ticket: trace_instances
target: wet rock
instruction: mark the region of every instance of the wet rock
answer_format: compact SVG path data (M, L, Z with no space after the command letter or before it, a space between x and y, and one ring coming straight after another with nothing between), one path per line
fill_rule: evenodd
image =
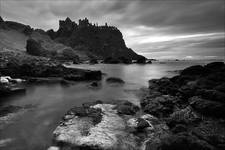
M105 58L103 62L107 64L116 64L120 63L119 59L111 57L106 57L108 58Z
M147 59L143 56L142 56L138 59L137 59L136 63L141 64L145 64Z
M156 90L164 94L167 94L176 95L176 94L178 91L178 87L172 82L171 82L169 78L162 78L160 79L154 79L149 81L149 89L154 90Z
M127 121L127 126L131 128L133 128L137 130L144 130L146 128L150 127L152 131L154 129L153 124L152 126L151 122L146 119L140 118L132 118Z
M217 122L219 121L212 120L209 120L202 122L196 127L192 129L192 134L199 138L200 139L207 141L210 144L214 146L218 149L224 149L225 147L225 135L224 124Z
M94 59L92 59L88 62L91 64L98 64L98 60L93 58Z
M215 90L225 93L225 83L221 83L223 84L217 85L215 88L214 86L214 90Z
M8 84L12 83L12 84L24 82L26 81L22 79L17 78L19 79L13 78L12 78L9 76L1 76L0 79L0 84Z
M201 98L208 99L213 101L217 101L225 103L225 93L214 90L200 89L198 90L196 90L195 95L198 96L203 97Z
M167 121L167 125L171 128L173 128L177 125L187 125L191 124L193 125L199 122L200 121L201 121L200 117L193 111L191 107L186 107L186 108L179 110L178 110L173 113L168 117L166 123Z
M172 113L174 108L174 104L177 100L177 98L172 96L166 95L161 95L163 96L159 96L154 98L148 98L148 101L144 103L146 103L147 104L142 104L142 101L141 104L143 107L144 112L151 114L157 117L167 116Z
M139 109L139 107L127 101L128 102L124 102L123 104L123 102L118 104L116 107L116 109L118 113L118 114L123 115L134 115Z
M187 127L185 125L181 124L179 124L175 125L175 126L171 131L174 133L186 132L187 131Z
M206 150L217 149L224 149L225 147L224 140L225 142L224 113L225 115L224 107L225 109L224 100L224 88L223 86L225 82L224 76L225 74L224 63L218 62L203 66L195 66L189 67L180 72L181 74L172 78L164 78L149 81L149 88L141 100L141 105L144 112L154 115L166 122L169 127L169 132L161 136L153 135L154 138L146 141L145 149L154 150L174 150L178 149L195 150L202 149ZM169 101L163 97L163 93L174 98ZM156 126L153 125L155 130Z
M11 61L0 67L0 71L2 75L14 77L12 78L19 78L44 77L59 77L63 78L63 77L68 80L80 81L91 80L101 80L102 76L102 75L101 71L95 71L87 70L72 68L68 68L64 66L57 61L43 60L35 61L37 60L30 60L25 63L19 63L19 61Z
M56 146L52 146L47 149L48 150L60 150L60 147Z
M187 68L182 71L181 70L181 75L204 75L208 72L207 69L200 65L195 65L197 66L192 66Z
M88 108L95 105L99 104L103 104L104 103L100 100L96 100L98 101L88 102L86 102L81 105L85 108Z
M190 105L197 111L205 115L213 116L216 117L220 117L224 118L225 116L225 105L223 103L219 102L211 101L212 100L207 100L197 97L193 97L188 101L190 101Z
M83 71L83 72L75 74L75 73L70 74L66 75L64 75L64 79L66 80L77 81L94 80L101 80L102 76L101 71Z
M92 87L98 87L99 86L98 82L93 82L89 85Z
M65 80L76 81L83 81L84 79L84 77L83 76L78 74L79 75L75 75L71 74L72 75L66 75L63 77Z
M136 146L135 142L135 138L130 134L125 132L125 123L122 118L118 116L116 110L114 110L115 105L107 104L98 104L91 107L93 109L100 109L102 113L102 120L98 124L94 124L90 122L90 117L74 117L68 120L61 125L57 127L54 133L54 138L55 142L63 148L63 145L68 145L73 148L100 149L119 149L123 150L128 149L132 149L134 150Z
M106 79L106 82L111 83L117 83L124 84L125 83L122 79L114 77L110 77Z
M25 88L21 87L16 87L10 86L0 85L0 97L4 96L8 96L18 94L25 94L26 90Z
M126 64L131 64L132 63L132 59L127 57L120 57L118 58L121 63Z
M204 67L212 72L221 71L223 69L225 69L225 65L224 62L214 62L210 63L204 66Z
M102 75L101 71L86 71L85 70L84 75L85 80L101 80L102 79Z
M14 113L20 110L21 109L23 108L19 106L8 105L10 106L2 107L0 109L0 116L4 116L10 113Z
M153 61L149 60L145 63L150 64L152 64L152 62Z
M204 141L199 139L196 137L195 136L184 133L180 133L178 134L172 135L162 139L160 149L161 147L161 150L194 150L212 150L214 149L211 145Z

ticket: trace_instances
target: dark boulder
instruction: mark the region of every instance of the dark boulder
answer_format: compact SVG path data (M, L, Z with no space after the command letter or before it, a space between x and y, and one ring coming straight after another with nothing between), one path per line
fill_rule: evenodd
M178 124L176 125L175 126L175 127L171 129L172 132L176 134L177 133L186 132L187 130L187 126L183 124Z
M84 79L87 80L101 80L102 79L102 75L101 71L84 71Z
M31 55L39 56L43 56L44 49L42 47L40 43L35 40L30 38L30 39L27 40L26 49L27 53Z
M225 65L224 62L214 62L210 63L204 66L204 67L212 72L221 71L223 69L225 69Z
M10 106L8 106L0 107L0 117L4 116L10 113L14 113L20 110L21 109L23 108L19 106L8 105Z
M3 20L1 16L0 17L0 28L5 28L4 20Z
M93 82L89 85L92 87L98 87L99 86L98 82Z
M225 83L221 83L223 84L217 85L215 88L214 86L214 90L215 90L225 93Z
M116 64L120 63L120 60L118 58L108 57L104 59L103 63L110 64Z
M217 91L218 90L212 90L202 89L198 89L197 91L196 89L195 95L198 96L203 97L201 98L208 99L213 101L217 101L225 103L225 93Z
M219 117L225 118L225 104L221 103L222 102L217 102L209 100L207 100L194 96L196 97L193 97L189 99L190 103L190 104L194 109L195 110L203 114L208 116Z
M26 93L26 89L22 87L9 86L3 85L1 83L0 88L0 97L6 96L10 96L18 94L25 94Z
M0 24L4 22L4 21L0 15Z
M164 94L167 94L176 95L178 91L178 86L171 81L170 80L169 78L160 78L162 79L157 79L149 80L149 89L154 90L156 90Z
M196 137L195 136L184 133L180 133L178 134L172 135L162 139L161 142L161 147L160 145L161 150L214 150L213 146L212 146L206 142L202 140L201 140Z
M86 102L81 105L85 108L88 108L95 105L99 104L103 104L104 103L100 100L96 100L98 101L88 102Z
M121 103L117 104L116 111L117 109L118 114L123 115L134 115L139 109L139 107L129 102L123 102L125 103Z
M150 64L152 64L152 62L153 61L149 60L145 63Z
M93 58L91 59L90 59L89 63L92 64L98 64L98 60Z
M208 73L207 69L200 65L195 65L197 66L193 66L186 68L182 71L181 70L181 75L192 75L190 76L195 75L204 75Z
M136 63L141 64L145 64L147 59L143 56L140 56L139 59L137 59Z
M85 71L76 74L74 73L69 74L65 75L64 74L64 78L65 80L78 81L93 80L101 80L102 76L102 75L101 71L87 71L83 70Z
M149 122L142 118L138 118L137 121L137 128L138 130L142 130L150 126Z
M111 83L117 83L124 84L125 83L122 79L115 77L110 77L106 79L106 82Z
M202 139L206 141L210 144L221 150L225 148L225 135L224 124L218 122L218 121L213 120L203 122L199 124L199 125L192 129L192 134L196 136L201 139Z
M147 103L146 101L144 106L141 101L141 104L143 109L145 113L148 113L153 115L157 117L161 117L168 116L173 112L174 108L175 105L174 105L177 100L177 98L172 96L165 95L161 95L163 96L159 96L154 98L148 98L148 99Z
M120 57L118 58L120 62L120 63L127 64L131 64L132 63L132 59L125 57Z
M199 122L200 121L201 121L200 117L195 113L191 107L186 107L186 108L179 110L176 111L171 114L166 120L168 126L172 129L173 129L178 125L186 125L184 126L191 124L193 125Z

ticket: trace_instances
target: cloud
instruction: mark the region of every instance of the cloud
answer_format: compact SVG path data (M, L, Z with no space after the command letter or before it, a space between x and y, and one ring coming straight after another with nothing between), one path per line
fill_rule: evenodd
M106 22L111 25L117 26L122 32L127 45L139 53L151 58L154 57L158 58L170 56L181 57L197 55L205 56L207 48L207 56L210 52L212 54L208 56L221 55L224 50L224 42L225 12L225 7L224 0L142 0L45 0L35 0L31 1L27 0L1 0L0 13L3 18L7 20L12 20L26 24L28 24L36 28L41 28L46 30L52 28L56 30L58 29L58 19L65 19L67 16L76 21L81 18L88 17L90 21L102 24ZM186 54L187 49L189 49L189 55Z

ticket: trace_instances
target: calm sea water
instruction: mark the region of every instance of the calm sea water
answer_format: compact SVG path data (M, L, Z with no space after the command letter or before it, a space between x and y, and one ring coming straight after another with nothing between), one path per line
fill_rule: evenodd
M16 119L15 123L9 125L2 130L0 130L0 149L9 150L45 150L51 143L53 129L55 129L62 117L71 107L80 105L84 102L99 100L105 101L112 100L128 100L138 104L138 97L133 92L143 87L147 87L149 78L150 79L165 77L171 77L177 74L176 70L180 70L192 65L201 64L205 64L209 61L182 61L176 62L171 61L169 62L154 62L153 64L141 65L136 64L126 65L117 64L113 65L109 64L104 64L90 65L86 64L69 66L71 67L95 70L100 70L105 74L98 88L90 88L90 82L78 82L69 86L62 86L59 84L52 84L30 85L27 89L26 95L13 96L5 99L3 105L16 105L23 106L29 104L36 105L33 109L25 113ZM124 86L113 86L106 83L105 79L109 77L118 77L122 79L126 82ZM12 139L6 146L1 145L1 140L5 139Z

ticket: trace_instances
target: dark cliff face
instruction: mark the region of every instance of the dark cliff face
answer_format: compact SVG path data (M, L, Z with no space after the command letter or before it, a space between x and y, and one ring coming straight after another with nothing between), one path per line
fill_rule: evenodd
M137 59L141 56L138 55L132 50L126 47L126 45L123 39L122 33L115 27L106 25L104 26L97 26L99 25L89 23L88 19L86 18L83 20L79 20L78 24L72 21L68 18L67 17L65 21L61 20L59 22L59 28L57 32L50 30L47 32L49 36L55 40L68 46L70 46L75 49L85 51L96 56L100 58L113 57L121 57L121 56L133 59Z

